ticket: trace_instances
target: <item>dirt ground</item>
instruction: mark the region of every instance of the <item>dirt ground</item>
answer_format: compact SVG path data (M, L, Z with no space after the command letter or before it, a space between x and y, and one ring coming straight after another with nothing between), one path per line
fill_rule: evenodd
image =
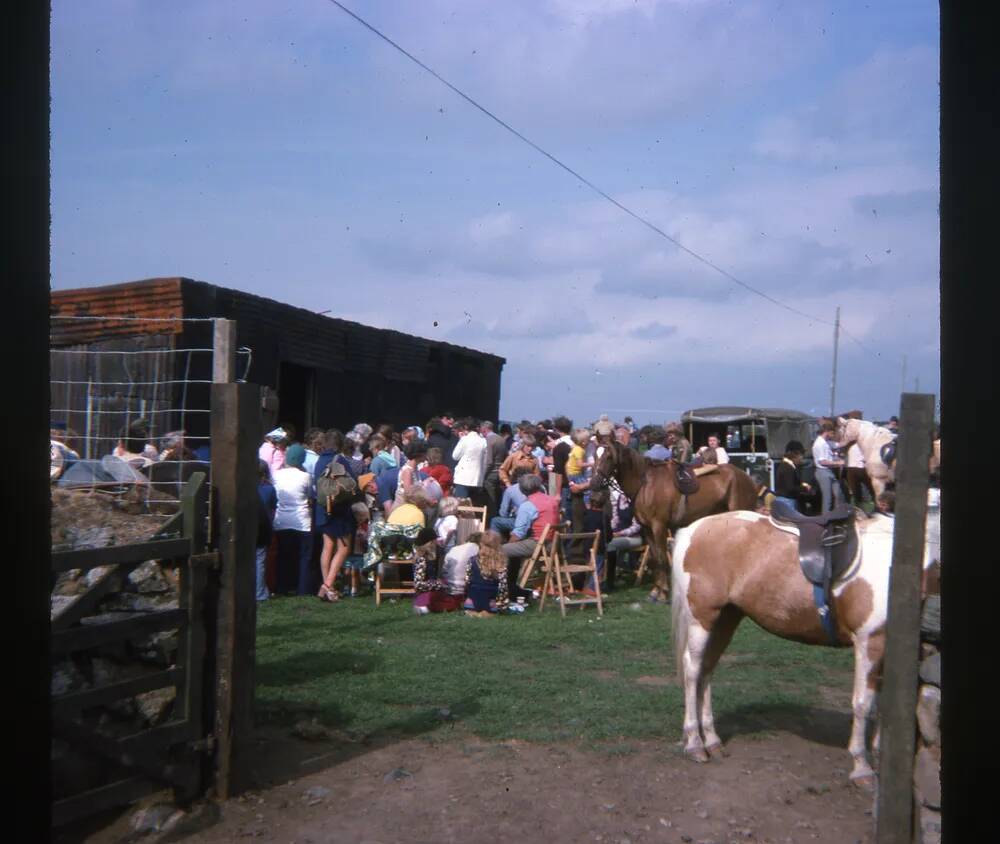
M407 739L377 747L339 742L305 742L277 729L259 736L247 773L260 787L221 805L220 821L183 839L191 844L217 844L255 840L292 844L422 842L464 842L480 840L565 842L739 844L852 844L873 841L873 797L849 784L847 750L828 739L783 732L733 737L728 745L729 756L701 766L685 759L678 744L632 742L594 748L565 745L546 746L517 741L486 743L446 726L452 734L434 739ZM85 841L95 844L123 841L126 817Z

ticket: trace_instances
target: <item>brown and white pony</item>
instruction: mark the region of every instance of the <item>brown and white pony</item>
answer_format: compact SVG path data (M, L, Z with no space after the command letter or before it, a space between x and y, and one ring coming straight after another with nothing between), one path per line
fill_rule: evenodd
M711 673L745 615L767 631L790 640L817 645L831 645L815 606L812 587L802 574L799 566L797 529L774 523L768 516L753 512L735 512L706 517L677 532L673 552L672 620L677 669L684 686L685 701L684 730L686 753L696 761L706 762L711 754L722 754L722 742L714 728L710 683ZM867 757L866 728L879 680L884 649L894 518L880 514L868 517L857 511L858 551L847 572L833 587L833 605L836 622L836 646L854 648L853 724L848 748L854 760L850 780L867 787L874 785L874 774ZM938 569L925 552L924 587L926 592Z
M881 456L881 449L895 438L894 433L888 429L865 420L841 417L837 417L837 447L841 448L856 442L863 453L866 471L871 482L876 496L880 495L894 479L893 467L886 465Z
M665 600L669 587L669 560L667 545L672 531L710 514L741 509L754 509L757 499L756 486L748 474L732 464L718 465L717 471L699 477L699 489L693 495L683 496L676 487L677 462L671 461L651 465L638 452L615 441L610 447L606 447L595 468L591 484L592 489L601 490L614 480L632 503L635 517L643 527L644 537L652 552L655 585L651 596Z

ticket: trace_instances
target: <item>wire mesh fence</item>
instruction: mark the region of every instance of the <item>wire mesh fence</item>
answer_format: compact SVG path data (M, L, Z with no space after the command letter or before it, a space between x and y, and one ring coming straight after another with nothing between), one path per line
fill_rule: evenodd
M120 511L165 523L178 512L181 489L194 472L205 472L211 483L210 422L213 371L212 320L118 317L54 316L50 358L51 480L55 488L112 499ZM236 371L245 379L252 356L249 348L238 349ZM94 324L99 320L105 331L95 331Z

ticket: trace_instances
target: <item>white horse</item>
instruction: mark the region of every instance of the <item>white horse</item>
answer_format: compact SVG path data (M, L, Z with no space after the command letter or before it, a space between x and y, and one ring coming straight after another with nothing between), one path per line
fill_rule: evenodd
M831 645L815 605L812 586L800 572L796 527L773 522L768 516L743 510L705 517L676 533L672 565L672 620L677 669L683 682L685 697L684 733L686 753L696 761L706 762L711 754L722 753L722 742L714 728L710 682L712 672L743 617L747 616L764 629L786 639L814 645ZM854 648L853 724L848 748L854 762L850 780L866 787L874 786L874 774L867 756L867 721L878 686L884 649L894 518L881 514L868 517L857 511L858 550L847 571L832 587L837 646ZM924 553L924 591L934 582L931 554Z
M887 484L894 480L894 469L883 461L881 453L883 447L895 438L895 434L889 429L865 420L837 417L837 446L841 448L856 442L863 453L866 471L872 484L876 497L885 490Z

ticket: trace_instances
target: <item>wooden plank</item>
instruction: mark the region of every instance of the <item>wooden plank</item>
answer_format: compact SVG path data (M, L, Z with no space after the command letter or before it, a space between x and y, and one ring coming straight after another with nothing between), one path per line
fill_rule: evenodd
M925 530L931 435L934 419L934 395L902 394L896 457L896 496L894 537L890 576L886 644L879 708L881 736L877 828L877 844L911 844L914 818L913 783L920 646L921 578L925 546Z
M99 548L91 548L52 553L51 572L63 572L75 569L88 570L99 566L126 563L139 563L149 560L169 560L187 557L190 553L190 540L182 538L154 540L149 542Z
M90 614L107 594L120 588L121 582L140 563L136 562L113 567L101 574L99 578L81 594L63 608L51 621L51 629L54 631L68 628L75 624L82 618Z
M183 536L191 542L191 555L200 553L205 549L207 526L205 517L207 497L209 492L205 473L201 472L194 472L184 486L181 495L180 525L183 532Z
M180 668L175 667L95 688L53 697L51 706L53 715L63 717L93 706L99 706L117 700L161 688L172 686L180 686L184 679L184 671Z
M53 632L51 639L51 656L58 656L108 643L137 637L164 630L186 628L187 612L178 609L138 614L125 619L76 627L70 629Z
M52 724L53 733L69 742L76 749L87 751L129 769L134 769L143 775L166 785L173 785L181 783L186 775L184 768L172 762L166 763L162 755L138 744L124 747L119 740L102 735L83 725L64 718L53 717Z
M256 526L258 517L257 472L258 463L257 448L262 434L259 387L251 384L213 384L212 389L211 437L213 458L213 484L217 499L218 530L217 545L221 558L220 582L216 612L215 673L215 713L213 731L217 744L215 787L220 798L226 799L243 787L240 777L247 767L240 764L241 755L252 751L256 616Z
M63 826L74 821L117 806L123 806L149 794L162 789L162 785L145 778L129 777L56 801L52 806L52 823L54 827Z
M216 318L214 322L213 361L213 383L229 383L235 381L236 326L236 322L226 319Z

